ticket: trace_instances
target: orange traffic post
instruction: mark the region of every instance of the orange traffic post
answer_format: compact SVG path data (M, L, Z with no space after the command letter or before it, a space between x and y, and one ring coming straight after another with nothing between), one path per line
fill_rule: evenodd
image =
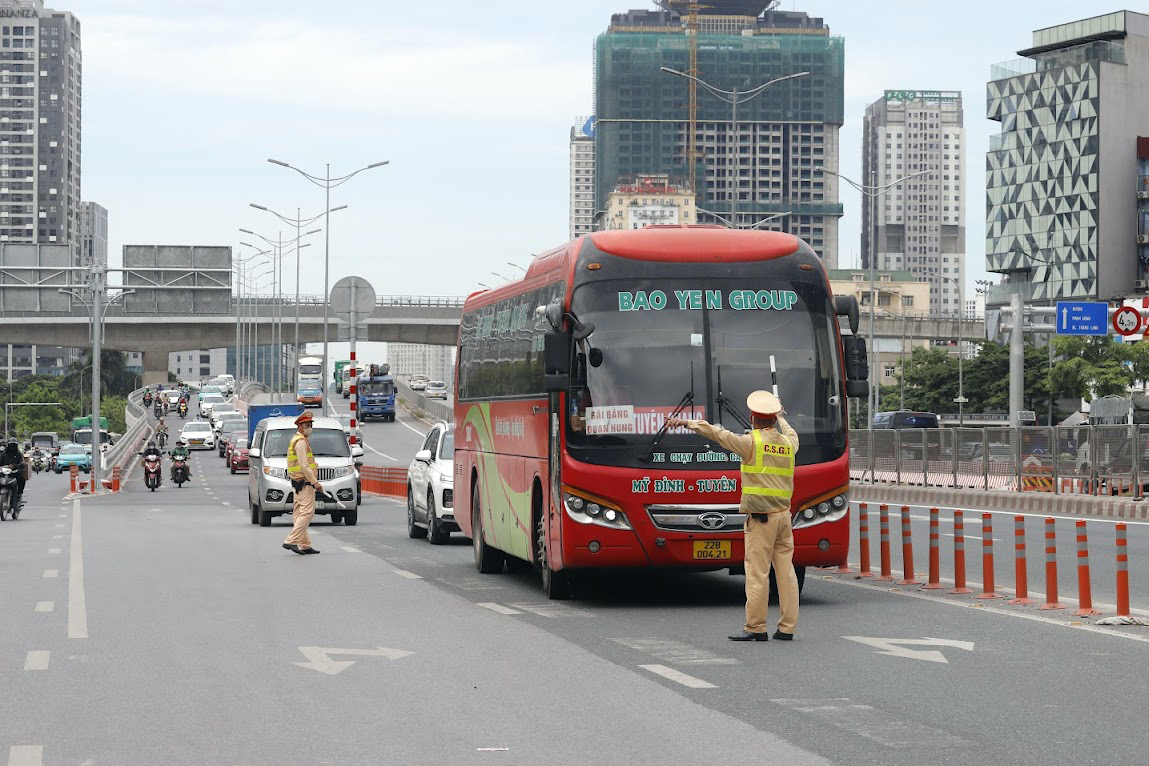
M983 512L982 517L983 584L983 592L977 595L977 599L994 599L1002 597L995 590L993 541L992 532L992 514Z
M858 505L859 519L859 546L860 566L859 577L864 578L873 577L870 567L870 541L868 515L868 504L863 502Z
M71 465L69 469L71 493L76 493L77 489L78 467L75 465Z
M1116 570L1117 592L1117 616L1130 616L1130 604L1129 581L1127 549L1127 533L1125 524L1116 524Z
M1056 520L1052 518L1045 518L1045 558L1046 580L1046 600L1038 609L1045 610L1064 609L1065 607L1059 603L1057 573L1056 548Z
M901 509L902 543L902 553L904 578L899 583L905 585L921 584L914 576L911 523L909 506L903 505Z
M879 508L880 516L880 562L881 572L879 577L875 578L875 581L887 582L895 580L892 574L888 504L880 504Z
M1014 517L1015 523L1015 590L1016 594L1014 599L1009 600L1009 604L1031 604L1036 602L1028 597L1026 546L1024 523L1024 516L1018 515Z
M954 568L955 574L954 583L955 587L948 593L955 594L969 594L973 592L967 587L966 578L966 566L963 510L954 510Z
M940 541L939 528L940 524L938 508L932 507L930 511L929 534L929 574L927 584L923 585L921 589L942 589L943 587L940 583Z
M1077 536L1078 579L1079 597L1079 608L1073 614L1077 616L1088 616L1102 614L1099 610L1092 609L1091 592L1086 525L1085 521L1076 521Z

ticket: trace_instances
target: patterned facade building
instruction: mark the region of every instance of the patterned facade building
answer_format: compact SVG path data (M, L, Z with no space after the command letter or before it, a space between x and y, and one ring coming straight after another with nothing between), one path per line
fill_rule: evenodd
M1007 303L1011 294L1020 292L1024 301L1043 304L1069 299L1109 300L1145 289L1149 266L1138 257L1135 195L1138 181L1136 137L1146 132L1145 115L1149 114L1149 15L1123 11L1035 31L1032 47L1018 52L1024 58L994 66L987 90L987 117L1001 123L1001 134L992 137L987 158L987 271L1003 274L1003 283L990 290L987 303L992 307Z

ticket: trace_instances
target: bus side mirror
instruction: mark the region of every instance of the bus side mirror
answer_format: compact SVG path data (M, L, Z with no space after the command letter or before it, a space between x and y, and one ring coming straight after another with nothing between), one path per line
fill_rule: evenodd
M549 374L565 374L569 375L570 369L572 342L571 336L560 331L550 330L545 333L544 340L544 373Z
M858 331L860 322L860 313L858 301L855 296L852 295L834 296L834 307L836 315L847 317L849 329L852 333L856 335Z
M848 381L865 382L869 381L869 366L865 338L855 335L851 335L842 337L846 376Z
M865 380L846 380L846 392L848 398L868 398L869 392L869 381Z

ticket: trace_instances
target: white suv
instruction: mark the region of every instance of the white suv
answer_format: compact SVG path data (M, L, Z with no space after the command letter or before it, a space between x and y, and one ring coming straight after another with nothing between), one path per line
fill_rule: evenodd
M450 532L460 530L455 521L453 503L453 474L454 432L451 426L445 422L438 422L428 433L422 445L409 466L407 486L407 517L409 538L427 537L432 544L443 544L449 540Z

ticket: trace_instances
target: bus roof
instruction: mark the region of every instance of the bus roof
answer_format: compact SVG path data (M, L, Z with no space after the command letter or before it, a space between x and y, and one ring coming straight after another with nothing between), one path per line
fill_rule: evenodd
M604 252L630 259L684 262L697 262L714 261L723 262L756 261L794 254L799 248L799 240L792 235L773 231L739 231L711 225L659 225L636 230L599 231L589 235L596 246Z

